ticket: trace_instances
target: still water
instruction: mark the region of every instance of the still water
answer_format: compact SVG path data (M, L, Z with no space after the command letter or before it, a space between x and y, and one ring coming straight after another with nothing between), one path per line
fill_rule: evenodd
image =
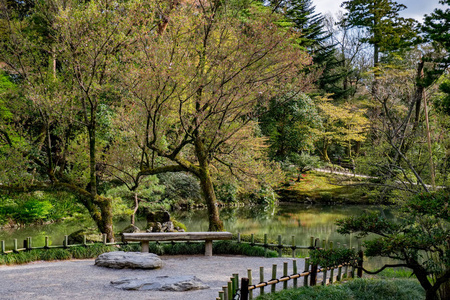
M354 237L341 235L336 232L337 227L334 223L337 219L359 215L365 211L378 211L382 213L388 218L394 218L392 208L369 206L324 206L295 204L282 204L272 208L258 206L235 208L224 208L219 211L227 231L234 233L262 235L267 232L269 240L278 240L278 234L282 236L284 244L290 244L294 235L296 245L309 245L310 237L317 238L356 247L357 242ZM0 240L5 240L7 249L13 248L13 239L18 239L20 248L20 243L29 236L33 238L33 246L44 246L45 236L49 237L50 244L61 245L65 235L86 228L95 228L93 221L73 221L46 225L34 226L18 229L0 231ZM177 211L171 213L174 218L186 225L189 231L208 231L208 225L207 210L192 210L190 211ZM130 223L126 220L117 220L115 224L115 230L120 231ZM139 218L136 225L142 229L146 224L145 220Z

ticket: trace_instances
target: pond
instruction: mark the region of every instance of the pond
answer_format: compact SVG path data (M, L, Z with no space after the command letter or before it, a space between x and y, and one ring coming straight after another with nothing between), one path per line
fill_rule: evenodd
M282 204L272 208L257 206L234 208L224 208L219 211L227 231L234 233L262 235L267 232L269 240L278 240L278 234L282 236L284 244L290 244L294 235L296 245L309 245L310 237L346 244L352 247L358 245L355 237L339 235L336 231L335 221L341 218L359 215L364 211L380 211L388 218L393 218L392 209L383 207L371 206L325 206L294 204ZM93 221L68 221L54 224L35 226L11 230L0 231L0 240L5 240L7 249L13 248L13 239L18 239L19 243L28 237L33 237L33 246L44 246L45 236L49 237L50 244L61 245L65 235L84 228L95 228ZM191 210L189 211L176 211L171 213L173 217L186 225L189 231L208 231L208 225L207 210ZM129 221L123 220L115 222L115 230L119 231L129 225ZM145 227L146 223L144 219L138 219L136 225L141 228Z

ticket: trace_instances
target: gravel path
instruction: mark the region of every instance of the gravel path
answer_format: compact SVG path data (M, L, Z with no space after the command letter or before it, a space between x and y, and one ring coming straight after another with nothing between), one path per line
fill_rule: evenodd
M70 299L74 300L83 299L112 299L137 300L141 299L190 300L216 299L218 293L234 273L238 273L242 277L246 277L247 269L252 269L254 282L259 281L259 267L265 267L265 280L271 279L272 264L278 264L278 277L282 276L283 262L289 262L289 273L292 274L292 258L271 258L236 256L217 256L209 257L193 255L191 256L160 256L164 263L163 268L156 270L111 269L94 266L94 259L48 262L38 262L25 265L11 266L0 266L0 300L19 299L23 300L30 299ZM210 289L184 292L125 291L111 287L110 282L124 277L138 278L164 275L174 276L183 275L195 275L211 288ZM298 271L304 269L304 259L297 259ZM278 284L279 290L283 284Z

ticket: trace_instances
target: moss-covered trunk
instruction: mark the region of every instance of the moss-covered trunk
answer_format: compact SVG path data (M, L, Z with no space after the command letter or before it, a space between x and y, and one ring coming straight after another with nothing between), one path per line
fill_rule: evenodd
M203 197L207 205L208 210L209 222L209 231L224 231L223 223L220 219L217 203L211 176L209 170L209 163L206 151L203 143L200 138L197 138L195 142L195 150L197 158L199 162L199 168L197 172L197 175L199 178L202 191Z

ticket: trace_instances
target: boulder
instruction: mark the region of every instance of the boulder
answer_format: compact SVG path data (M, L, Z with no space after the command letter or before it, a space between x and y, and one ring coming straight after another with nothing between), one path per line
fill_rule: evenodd
M126 227L125 227L121 233L135 233L140 232L140 229L136 226L132 224L131 224Z
M207 289L210 287L208 285L204 284L201 280L194 276L158 276L156 277L132 278L123 278L110 282L115 288L127 290L140 290L163 291L180 291L178 292L193 290Z
M89 242L102 242L102 235L98 234L93 231L82 229L83 230L79 230L72 233L68 236L68 241L69 245L78 244L82 244L83 242L83 236L86 236L86 241Z
M163 264L162 260L160 259L158 255L152 253L130 252L116 251L105 253L98 256L95 261L95 265L97 266L123 269L121 268L142 269L154 269L161 268Z

